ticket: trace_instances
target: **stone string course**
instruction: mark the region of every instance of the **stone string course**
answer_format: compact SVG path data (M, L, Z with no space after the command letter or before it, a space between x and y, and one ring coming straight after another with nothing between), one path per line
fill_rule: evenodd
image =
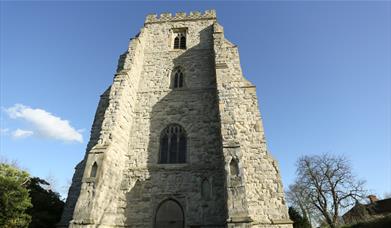
M117 70L112 85L103 93L97 109L84 159L76 167L65 208L59 227L124 227L147 228L155 227L155 217L158 207L164 200L171 199L179 203L184 211L184 227L260 227L287 228L292 226L289 220L277 163L267 151L263 128L254 86L242 75L237 47L224 38L223 28L216 22L216 14L214 10L203 13L193 12L188 15L184 13L171 14L148 15L139 35L131 40L127 51L120 56ZM187 136L187 155L185 164L158 164L160 132L168 125L174 123L179 124L185 129ZM172 48L172 28L186 28L187 50L176 50ZM172 89L172 70L179 65L184 71L184 88ZM210 197L206 198L201 194L202 183L205 179L210 186ZM98 166L97 177L90 177L91 167L95 162ZM237 164L237 174L233 175L232 164Z

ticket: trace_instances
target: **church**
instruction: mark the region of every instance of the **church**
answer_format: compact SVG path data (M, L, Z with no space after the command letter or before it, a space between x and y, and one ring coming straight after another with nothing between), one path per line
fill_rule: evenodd
M126 52L120 56L113 82L101 96L92 126L90 139L83 160L76 166L63 215L58 227L121 227L144 228L230 228L260 227L287 228L292 227L285 201L278 165L267 150L255 86L244 78L241 70L238 47L225 38L223 27L218 23L214 9L203 13L197 12L154 15L148 15L139 33L130 41Z

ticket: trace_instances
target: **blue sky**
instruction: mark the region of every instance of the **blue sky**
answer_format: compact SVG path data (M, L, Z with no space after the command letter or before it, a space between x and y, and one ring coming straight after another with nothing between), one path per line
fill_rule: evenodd
M269 148L273 155L279 162L285 188L294 180L296 159L303 155L327 152L346 155L350 160L357 177L367 180L367 187L380 196L391 191L391 44L391 2L256 2L120 2L46 2L1 2L0 21L1 128L0 145L0 156L16 161L35 176L56 178L59 192L66 193L63 188L72 178L74 167L83 157L99 96L111 84L119 55L126 50L129 39L139 32L147 14L154 13L217 9L218 20L225 28L225 36L239 47L242 68L246 77L256 85Z

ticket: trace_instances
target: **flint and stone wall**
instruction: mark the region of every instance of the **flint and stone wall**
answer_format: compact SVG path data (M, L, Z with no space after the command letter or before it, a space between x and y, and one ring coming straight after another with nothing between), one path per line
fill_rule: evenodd
M172 199L179 203L185 214L185 227L291 227L286 207L277 165L267 151L254 86L243 77L240 66L238 51L236 47L224 38L223 28L216 22L216 16L214 10L202 14L195 12L188 15L180 13L174 16L165 13L159 17L149 14L139 35L130 42L128 51L121 56L113 84L101 97L91 132L91 137L84 160L77 166L62 219L59 226L80 227L154 227L154 218L158 207L163 200ZM173 123L181 125L185 129L187 137L187 155L185 164L158 164L160 134L164 128ZM172 49L174 28L186 28L187 50ZM172 76L174 67L181 67L184 73L184 88L172 89ZM209 185L210 196L206 197L201 194L202 183ZM97 177L90 177L91 167L95 162L98 166Z

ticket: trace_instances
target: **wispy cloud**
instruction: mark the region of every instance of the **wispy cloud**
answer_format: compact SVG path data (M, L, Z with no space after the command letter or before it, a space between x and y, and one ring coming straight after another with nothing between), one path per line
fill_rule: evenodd
M24 105L20 104L16 104L9 108L5 109L10 118L17 119L22 119L29 123L33 125L33 129L32 133L38 136L65 141L74 141L82 143L83 142L83 138L79 131L71 126L68 120L64 120L42 109L34 109Z
M12 137L17 139L18 138L25 138L30 136L34 134L34 132L29 130L18 129L12 132Z
M7 128L0 128L0 135L7 135L9 133L9 129Z

